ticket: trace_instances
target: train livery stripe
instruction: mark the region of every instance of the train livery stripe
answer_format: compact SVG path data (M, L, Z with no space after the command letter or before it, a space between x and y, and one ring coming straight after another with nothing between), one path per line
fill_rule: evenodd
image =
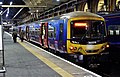
M21 45L34 55L39 59L42 61L51 68L63 77L73 77L73 76L64 70L53 63L46 58L40 55L40 53L36 52L32 49L26 46L25 44L18 41Z

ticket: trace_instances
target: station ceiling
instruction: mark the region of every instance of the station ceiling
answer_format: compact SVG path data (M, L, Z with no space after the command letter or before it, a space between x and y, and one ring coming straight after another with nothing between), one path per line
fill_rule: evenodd
M20 20L31 14L32 13L37 12L41 13L39 12L44 12L44 11L49 9L52 8L53 8L61 4L72 0L57 0L59 1L55 0L0 0L1 3L2 1L2 5L0 6L2 6L1 10L3 10L1 12L3 21L15 20L14 21Z

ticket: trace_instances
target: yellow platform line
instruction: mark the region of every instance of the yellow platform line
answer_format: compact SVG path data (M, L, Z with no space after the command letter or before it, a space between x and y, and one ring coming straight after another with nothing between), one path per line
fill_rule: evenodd
M34 55L39 59L42 61L52 69L62 76L63 77L74 77L74 76L61 68L55 64L50 61L46 58L41 55L39 54L41 53L36 52L31 48L26 46L25 44L18 41L21 45Z

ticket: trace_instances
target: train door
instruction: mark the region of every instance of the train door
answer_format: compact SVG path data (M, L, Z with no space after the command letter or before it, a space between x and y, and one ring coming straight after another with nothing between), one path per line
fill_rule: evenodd
M40 25L40 30L39 33L40 31L39 36L39 40L41 47L42 45L42 23L38 24Z
M43 47L48 48L48 23L42 23L41 28L42 28L41 31L41 38L42 36L41 41Z
M48 42L49 48L55 50L56 47L55 46L56 34L56 27L54 22L49 22L48 27Z
M28 42L29 40L29 26L26 26L26 38Z
M62 19L59 23L59 33L58 31L59 35L58 44L58 48L60 52L63 52L63 48L64 36L63 32L64 30L64 23Z

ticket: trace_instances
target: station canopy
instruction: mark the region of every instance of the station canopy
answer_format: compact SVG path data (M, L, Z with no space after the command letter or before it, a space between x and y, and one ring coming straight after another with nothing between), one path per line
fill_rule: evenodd
M46 12L44 11L51 9L49 8L54 8L54 7L59 5L65 2L71 1L69 0L0 0L1 9L0 14L1 12L3 21L6 21L15 20L15 21L24 19L24 18L33 13L37 13L35 12L41 13Z

